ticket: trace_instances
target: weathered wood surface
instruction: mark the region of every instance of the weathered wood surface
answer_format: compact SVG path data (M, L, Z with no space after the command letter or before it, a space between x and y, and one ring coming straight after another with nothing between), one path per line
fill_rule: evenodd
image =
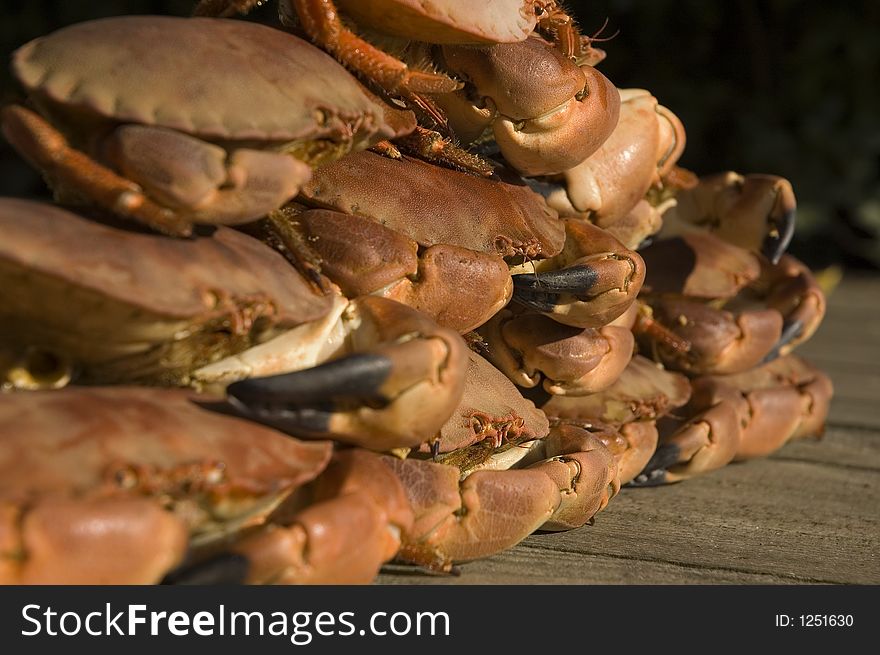
M388 566L377 582L388 584L450 583L455 584L573 583L577 584L822 583L880 584L880 277L847 277L831 296L827 318L813 339L798 351L832 375L836 390L824 440L790 443L770 458L730 466L704 477L661 488L623 490L597 518L595 525L564 533L533 535L516 547L495 557L461 566L460 576L432 576L404 567Z

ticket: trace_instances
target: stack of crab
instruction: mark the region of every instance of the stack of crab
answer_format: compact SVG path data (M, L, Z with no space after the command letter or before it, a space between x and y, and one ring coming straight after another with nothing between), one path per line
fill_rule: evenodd
M508 549L534 531L576 529L604 508L622 486L668 483L775 450L791 438L820 434L832 390L827 377L789 352L813 333L824 313L824 298L805 266L783 254L793 231L794 199L788 182L772 176L727 174L701 179L675 165L686 143L680 120L645 90L617 88L595 68L605 56L552 1L500 0L491 3L323 0L280 1L281 29L231 17L257 3L252 0L202 0L193 18L120 17L74 25L24 45L11 58L23 100L2 110L3 135L54 189L57 205L7 197L0 204L0 582L134 583L234 580L257 583L368 583L391 558L439 569Z

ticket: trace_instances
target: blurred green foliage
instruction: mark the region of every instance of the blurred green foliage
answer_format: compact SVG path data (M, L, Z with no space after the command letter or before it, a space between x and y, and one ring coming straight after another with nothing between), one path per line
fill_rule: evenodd
M565 4L578 19L583 33L592 34L609 19L602 36L618 35L601 45L609 55L599 67L620 87L646 87L681 117L688 131L688 146L681 164L701 174L731 169L744 173L761 171L790 178L799 200L799 223L794 251L818 266L836 260L880 266L880 25L880 1L864 0L833 3L797 0L733 0L710 2L703 0L571 0ZM30 39L73 22L115 14L154 13L188 15L195 0L94 0L88 3L57 0L0 1L4 18L0 23L0 49L4 54ZM21 166L6 152L0 152L0 180L4 193L23 192L20 185L34 183L16 179ZM11 98L15 90L4 66L2 72L3 100ZM272 16L272 6L260 8L263 17Z

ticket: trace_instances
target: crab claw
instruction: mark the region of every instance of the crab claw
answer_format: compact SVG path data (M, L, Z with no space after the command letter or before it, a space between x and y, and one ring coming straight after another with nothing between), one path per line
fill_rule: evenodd
M579 164L563 173L564 186L548 193L548 203L562 215L587 218L606 229L628 215L653 186L661 186L684 150L686 137L682 122L645 89L620 89L619 119L615 128L599 149Z
M662 361L670 366L696 375L707 374L719 375L739 373L781 355L786 355L815 332L825 312L825 297L809 270L792 256L784 255L776 265L760 262L761 275L730 298L707 292L725 287L736 288L730 279L720 283L728 274L720 271L715 282L710 279L692 284L690 277L684 285L685 296L670 294L647 295L654 320L675 336L688 344L688 348L672 348L647 332L638 331L639 340L653 345ZM723 302L710 304L700 301L713 295ZM666 290L665 282L661 280L654 288ZM708 243L708 235L701 235L699 241ZM686 238L693 243L695 234Z
M603 391L585 396L553 396L541 407L548 417L566 422L570 420L593 420L617 426L637 421L653 421L687 402L690 396L690 384L683 375L667 371L641 355L635 355L616 382Z
M269 216L267 227L297 259L312 263L349 298L373 294L396 300L423 312L443 326L465 333L484 323L510 301L512 284L508 266L499 255L446 244L436 244L421 249L416 241L376 220L319 209L297 212L286 209Z
M398 551L401 535L412 527L413 515L400 482L383 464L379 457L367 451L354 449L336 453L328 467L310 486L311 503L288 520L274 523L236 545L234 550L248 559L250 564L246 581L250 583L299 584L367 584L375 577L381 564L391 559Z
M662 420L660 431L660 443L652 457L638 476L631 482L629 486L652 486L676 482L723 467L733 460L740 443L741 434L740 417L733 394L727 393L725 397L718 398L693 395L690 402L681 410L685 416L693 417L682 424L679 420Z
M678 294L701 299L715 299L732 297L744 287L757 281L762 274L761 263L755 255L739 247L731 245L713 234L696 232L690 232L677 237L659 239L641 251L647 270L643 287L645 294Z
M694 381L694 396L718 397L726 393L725 388L736 390L737 401L736 405L743 427L742 437L735 458L739 460L765 456L773 452L792 439L821 436L833 391L832 384L829 377L798 356L788 355L741 374L700 378Z
M636 421L624 424L617 428L596 419L586 418L568 418L566 419L553 419L553 425L572 425L588 431L595 437L600 440L614 457L618 465L618 477L621 485L625 485L643 471L657 448L658 434L655 421Z
M448 45L442 47L444 62L452 71L468 82L467 88L449 96L438 96L438 102L448 110L451 128L473 141L484 129L491 128L500 152L514 169L526 176L558 174L579 164L598 149L617 125L620 108L620 94L611 82L592 66L579 66L561 51L538 36L534 35L514 43L498 43L483 47Z
M528 388L535 387L543 380L543 388L551 394L568 395L583 395L599 391L611 385L619 376L631 358L634 344L632 333L627 327L609 326L581 329L560 324L545 316L533 314L515 315L510 310L502 310L478 330L488 346L487 357L516 384Z
M744 311L738 314L684 298L664 298L652 303L654 319L671 330L690 345L690 349L684 352L658 344L657 350L664 363L676 369L695 374L707 373L722 374L744 371L758 364L774 347L782 334L783 319L779 312L771 309L758 309Z
M733 172L725 172L700 179L697 185L689 189L682 189L676 194L677 204L664 214L664 226L661 233L664 238L696 231L707 231L734 245L765 256L772 264L777 263L789 245L794 232L796 217L796 200L790 183L782 177L755 174L743 176Z
M560 425L553 428L546 438L535 442L536 446L519 466L525 465L530 470L540 470L557 483L561 496L559 505L550 518L541 526L541 530L556 531L567 530L581 527L606 507L609 501L619 492L621 484L618 475L618 465L614 456L602 442L588 431L572 425ZM543 461L529 464L536 457L544 457Z
M717 469L732 461L765 456L775 451L791 439L822 435L833 389L829 378L806 362L794 356L787 356L737 375L697 377L692 383L693 393L691 400L682 410L683 415L693 417L682 424L678 421L666 421L657 452L631 486L648 486L673 482Z
M236 413L299 436L324 438L328 436L344 442L379 450L415 446L436 434L461 399L467 362L467 348L456 332L438 326L422 314L402 304L382 298L367 296L352 302L346 310L353 326L347 338L351 354L304 370L235 382L227 387L228 400Z
M811 272L803 263L789 255L783 255L776 265L770 266L765 264L761 282L766 284L766 304L780 312L783 317L783 327L778 341L764 360L768 361L776 355L783 356L789 354L796 347L807 340L813 335L823 319L826 309L826 298Z
M645 265L638 253L630 250L605 231L582 219L563 219L566 231L566 240L563 249L558 255L544 260L529 261L513 270L514 298L519 304L544 314L563 324L579 327L600 327L620 316L632 303L641 288L645 275Z
M415 513L413 530L404 535L400 556L404 560L432 568L448 570L453 562L471 560L491 555L514 545L536 529L561 530L582 526L604 507L619 490L616 460L600 441L589 433L573 426L561 426L545 439L531 442L528 449L511 446L507 451L515 451L517 461L515 470L477 470L468 474L457 467L410 458L405 460L386 457L385 462L402 481Z
M402 482L415 515L413 529L404 535L399 557L407 561L440 570L449 570L453 562L465 561L486 557L511 547L540 527L552 516L560 502L560 492L555 482L540 470L476 471L459 484L460 472L457 467L409 458L404 460L385 456L384 461Z
M641 249L652 241L654 235L659 232L663 223L663 216L668 207L675 203L675 199L669 199L656 206L642 198L629 213L605 229L628 248L641 251Z

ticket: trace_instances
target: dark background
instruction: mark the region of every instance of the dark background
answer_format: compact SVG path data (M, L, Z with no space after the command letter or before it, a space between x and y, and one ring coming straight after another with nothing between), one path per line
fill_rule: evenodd
M681 164L701 174L727 170L773 173L791 179L799 202L798 229L792 249L816 268L837 262L853 267L880 268L880 2L869 0L846 2L808 2L793 0L731 0L711 2L692 0L595 0L566 3L586 34L593 34L609 19L602 36L617 35L602 45L609 55L600 68L619 87L645 87L682 118L688 133L688 145ZM189 14L194 0L94 0L88 3L57 0L0 1L0 49L4 56L23 42L68 24L100 16L140 13ZM44 193L41 182L0 141L0 195L28 195ZM16 91L4 65L0 77L2 102L14 99ZM273 0L255 12L257 19L274 20Z

